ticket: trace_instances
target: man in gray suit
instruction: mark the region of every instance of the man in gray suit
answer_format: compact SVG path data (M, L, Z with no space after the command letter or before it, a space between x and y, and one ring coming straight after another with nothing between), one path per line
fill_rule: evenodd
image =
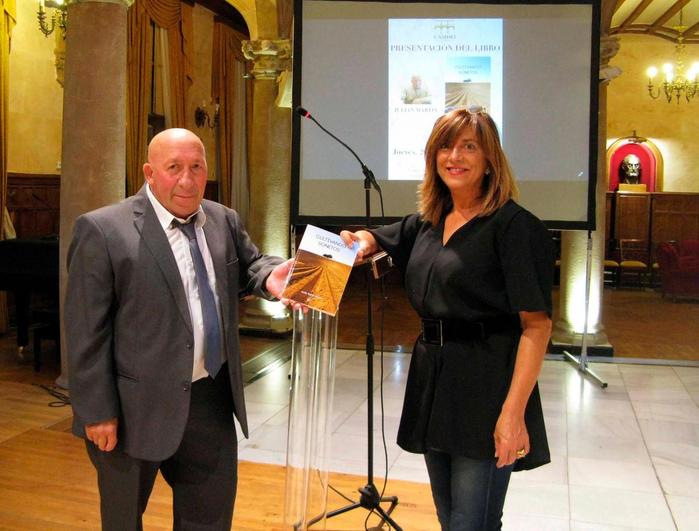
M173 489L174 529L230 530L237 483L237 439L233 415L237 417L245 437L248 433L241 370L238 329L238 297L249 293L271 298L280 296L291 262L261 254L246 233L235 211L203 198L208 173L204 147L196 134L184 129L169 129L157 135L148 146L148 161L143 167L146 183L137 194L121 202L80 216L75 222L73 239L68 252L69 277L64 307L74 434L85 439L88 453L97 470L103 529L125 530L142 529L142 519L158 470Z

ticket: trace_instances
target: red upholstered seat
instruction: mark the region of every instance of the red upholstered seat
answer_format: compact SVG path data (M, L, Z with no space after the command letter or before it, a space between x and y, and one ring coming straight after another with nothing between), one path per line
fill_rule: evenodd
M679 264L681 268L690 268L699 267L699 240L690 239L681 241L679 245Z
M699 297L699 240L685 240L676 246L672 243L666 242L659 244L657 251L657 256L660 270L661 284L663 295L667 294L674 298L679 297ZM696 255L691 254L690 250L696 251Z
M693 239L688 239L680 242L679 247L680 256L691 256L699 258L699 240Z

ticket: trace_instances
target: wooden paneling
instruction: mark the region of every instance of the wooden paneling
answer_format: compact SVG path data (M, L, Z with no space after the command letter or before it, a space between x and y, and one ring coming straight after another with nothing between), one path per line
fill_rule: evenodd
M45 175L8 173L8 198L7 207L14 225L18 238L32 238L58 234L59 230L60 184L60 175Z
M653 194L652 213L652 226L651 237L654 247L659 243L671 240L699 239L699 194L663 193L665 194Z
M624 238L640 239L648 242L648 250L653 255L658 243L674 240L699 239L699 193L670 193L666 192L646 193L617 193L609 192L606 198L606 239L608 252L607 256L618 254L618 240Z
M636 239L648 241L649 237L650 202L650 194L646 193L635 193L631 194L621 193L617 193L615 225L616 225L616 239Z

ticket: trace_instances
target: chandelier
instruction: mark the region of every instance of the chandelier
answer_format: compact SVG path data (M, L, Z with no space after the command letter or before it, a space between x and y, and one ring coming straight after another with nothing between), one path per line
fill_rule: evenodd
M647 69L648 81L648 91L651 98L656 99L662 94L664 94L668 103L671 102L674 96L678 104L683 96L689 103L695 95L697 95L699 84L697 78L699 75L699 62L694 62L685 76L685 65L684 61L685 47L683 32L688 28L682 24L682 11L680 11L680 25L673 28L678 32L677 41L675 47L675 67L670 63L665 63L662 67L665 78L656 85L653 78L658 74L658 70L654 65Z
M68 0L39 0L39 10L37 14L40 30L47 38L55 29L57 25L60 29L63 37L65 39L67 20L67 8ZM54 8L50 18L50 23L46 22L48 14L45 8Z

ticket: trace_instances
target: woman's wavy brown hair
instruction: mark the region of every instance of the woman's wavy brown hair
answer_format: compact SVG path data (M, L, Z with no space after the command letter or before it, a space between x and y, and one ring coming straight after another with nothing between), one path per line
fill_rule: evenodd
M453 207L452 199L449 190L440 177L437 171L437 155L440 147L453 145L460 133L468 127L473 130L486 158L489 174L484 175L482 185L481 208L477 216L481 217L489 215L498 209L510 199L518 199L518 190L509 163L500 142L497 126L490 116L485 111L471 111L467 109L456 109L442 116L436 121L425 148L425 173L424 178L418 189L418 210L423 220L437 226Z

